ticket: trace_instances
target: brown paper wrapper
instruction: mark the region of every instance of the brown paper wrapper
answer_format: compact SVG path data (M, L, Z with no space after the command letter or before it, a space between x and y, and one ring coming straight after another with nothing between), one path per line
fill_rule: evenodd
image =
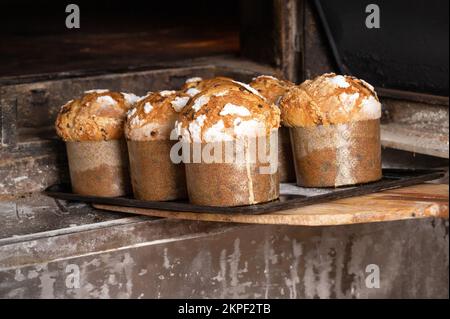
M278 131L278 160L279 164L278 168L280 177L280 182L295 182L296 178L294 164L293 156L290 137L289 128L285 127L280 127Z
M107 141L96 141L66 142L66 146L68 158L70 175L73 192L78 194L105 197L114 197L126 195L131 192L128 167L128 157L126 144L124 140L111 140Z
M179 199L187 198L184 163L174 164L170 158L170 151L175 141L166 140L156 141L127 141L128 145L132 185L134 197L141 200L158 201L165 201Z
M248 205L271 201L279 198L279 175L277 167L276 156L272 163L274 170L268 174L266 170L271 163L261 159L257 156L251 157L251 149L246 142L244 150L246 155L244 160L234 163L227 163L224 156L222 156L221 162L209 163L205 163L203 160L199 163L193 163L190 157L191 163L186 163L186 179L189 199L191 203L199 205L218 206L235 206ZM227 143L234 143L232 142L222 142L221 144L224 150ZM267 150L270 146L270 140L267 136ZM207 144L197 144L203 150ZM192 155L194 144L190 144L191 154ZM234 151L233 156L237 156ZM255 151L258 152L258 146ZM274 152L278 152L276 148Z
M382 176L381 163L380 126L379 120L369 120L365 121L357 121L344 124L303 128L290 128L291 139L296 173L297 185L305 187L333 187L363 183L379 180Z

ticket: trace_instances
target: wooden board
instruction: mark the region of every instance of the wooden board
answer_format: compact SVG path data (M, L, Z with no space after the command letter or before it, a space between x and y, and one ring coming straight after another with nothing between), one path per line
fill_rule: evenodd
M337 200L330 202L260 215L226 214L210 214L186 212L179 212L96 204L92 205L99 209L144 215L169 218L204 221L267 224L315 226L339 225L399 220L415 218L435 217L448 218L449 185L440 184L421 184L419 185L384 191L379 193Z

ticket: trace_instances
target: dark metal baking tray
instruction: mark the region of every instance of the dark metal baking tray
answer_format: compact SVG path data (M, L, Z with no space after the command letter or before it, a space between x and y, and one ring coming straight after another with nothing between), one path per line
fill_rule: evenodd
M190 212L197 213L222 214L226 213L233 214L262 214L326 202L333 200L368 194L390 189L414 185L441 178L445 175L445 171L439 170L414 170L392 169L383 169L383 177L380 181L348 187L330 188L307 188L299 187L293 184L281 184L280 193L280 198L275 201L253 205L230 207L220 207L193 205L185 201L175 201L161 202L137 200L130 197L124 197L106 198L102 197L78 195L71 192L70 185L64 184L58 184L51 186L44 191L44 194L59 199L97 204L101 204L141 208L161 210Z

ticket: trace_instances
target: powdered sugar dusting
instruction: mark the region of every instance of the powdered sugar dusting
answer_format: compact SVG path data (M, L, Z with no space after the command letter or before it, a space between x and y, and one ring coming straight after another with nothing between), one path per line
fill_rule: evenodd
M90 93L95 93L99 94L109 92L109 90L107 89L91 89L93 90L88 90L83 93L89 94Z
M359 97L359 93L349 94L345 93L341 93L339 96L339 99L342 103L342 105L345 111L347 112L351 112L355 106L356 103Z
M249 91L254 94L258 96L264 100L266 99L255 89L249 85L238 81L233 80L232 82L233 82L242 86Z
M195 111L195 112L199 112L197 111L200 110L201 107L209 102L209 97L207 96L200 96L200 97L196 99L192 107Z
M350 87L350 83L348 83L345 77L341 75L336 75L336 76L329 78L328 78L331 83L339 87L340 88L346 88Z
M213 95L217 97L222 97L227 95L229 91L227 90L223 90L225 91L218 92L214 94Z
M209 143L216 142L225 141L229 141L233 139L230 135L224 132L225 127L224 124L223 120L219 120L219 121L206 130L203 135L205 142Z
M274 80L278 81L280 80L275 77L270 75L260 75L252 79L255 80L265 78Z
M176 97L171 103L172 106L176 112L181 112L181 111L186 105L189 100L189 97Z
M140 98L140 97L132 93L127 93L121 92L126 102L130 105L134 105Z
M166 97L176 93L176 91L172 90L162 90L164 91L160 91L159 94L164 97Z
M99 96L96 100L97 103L101 104L101 106L112 106L117 105L117 101L110 96L106 95L104 96Z
M367 119L377 119L381 117L381 105L379 101L373 96L369 96L369 97L363 99L361 106L360 113L364 115Z
M198 82L202 81L202 78L200 77L191 77L193 78L188 78L185 82L185 83L189 83Z
M193 141L196 142L201 142L201 129L204 124L204 122L206 119L206 115L203 114L199 116L193 122L189 123L189 131Z
M359 79L364 86L369 89L372 93L376 95L375 89L372 85L365 81L361 79Z
M181 122L175 121L175 123L174 128L176 137L181 137L181 139L186 141L190 141L190 135L188 129L187 129L183 127Z
M146 114L150 113L153 109L153 107L151 103L150 102L146 102L144 105L144 113Z
M139 98L139 101L141 101L150 96L153 92L150 91L146 93L147 94Z
M254 120L255 119L244 121L240 118L236 118L234 121L234 132L236 136L258 136L265 135L266 131L265 124L261 122Z
M186 93L187 94L192 97L201 92L201 91L196 88L191 88L187 90Z
M140 126L141 122L141 118L140 120L139 116L136 116L132 118L130 122L131 126Z
M219 114L222 116L229 115L248 116L252 115L251 114L251 113L246 107L237 105L231 103L227 103L220 112Z
M134 108L130 109L127 113L127 117L129 118L135 114L137 110L135 109L137 108Z
M69 101L65 103L65 104L61 106L61 109L65 108L67 106L73 102L73 100L69 100Z

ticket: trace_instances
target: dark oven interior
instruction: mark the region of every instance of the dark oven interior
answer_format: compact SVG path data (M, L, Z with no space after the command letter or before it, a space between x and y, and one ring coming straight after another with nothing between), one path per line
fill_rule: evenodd
M219 10L211 1L178 2L168 1L127 1L126 5L121 1L77 1L80 8L80 29L67 29L65 25L67 3L50 1L9 1L2 1L0 13L1 25L1 55L2 63L0 73L1 77L70 72L92 73L147 68L158 63L169 63L174 60L221 54L237 54L239 50L239 1L228 1L223 3Z

